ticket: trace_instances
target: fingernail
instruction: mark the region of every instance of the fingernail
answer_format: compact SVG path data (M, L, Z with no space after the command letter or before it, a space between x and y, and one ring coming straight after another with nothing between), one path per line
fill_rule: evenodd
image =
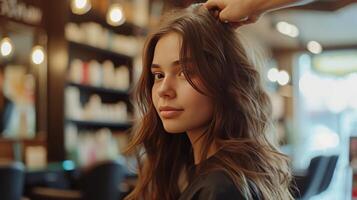
M250 18L247 16L243 18L239 21L246 21Z

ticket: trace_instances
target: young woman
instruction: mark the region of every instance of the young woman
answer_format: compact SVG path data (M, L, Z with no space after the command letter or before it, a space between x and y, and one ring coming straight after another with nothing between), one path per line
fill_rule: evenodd
M270 124L271 106L267 95L262 88L259 74L249 60L232 27L219 21L200 3L186 9L174 11L164 17L160 27L147 39L143 57L143 70L136 93L138 106L143 118L137 123L128 152L133 151L140 152L138 174L139 178L136 187L125 199L172 200L206 200L255 199L280 200L292 199L289 190L291 177L287 157L279 152L268 140L266 134Z

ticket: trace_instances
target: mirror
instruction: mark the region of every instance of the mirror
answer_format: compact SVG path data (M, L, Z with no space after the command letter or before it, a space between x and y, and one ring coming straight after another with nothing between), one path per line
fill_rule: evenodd
M38 27L4 19L1 20L0 35L0 111L0 129L1 137L17 139L31 139L45 135L46 129L46 76L47 66L46 49L47 37L45 31Z

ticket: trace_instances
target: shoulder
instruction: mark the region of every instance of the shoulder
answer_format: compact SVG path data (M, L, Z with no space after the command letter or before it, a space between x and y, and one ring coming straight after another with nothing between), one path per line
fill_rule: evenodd
M216 170L218 171L213 171L200 175L194 179L181 195L179 200L223 200L221 199L228 200L245 200L247 199L238 188L234 183L230 176L222 170ZM256 186L253 182L249 181L249 185L251 193L252 191L253 199L256 200L261 199L258 190Z
M228 175L223 171L220 171L216 170L218 171L213 171L206 174L201 175L201 177L200 178L203 183L205 183L204 185L216 186L219 185L230 186L234 186L234 183Z
M245 199L234 183L228 175L222 171L214 171L200 177L201 187L199 193L196 195L200 198L197 199L205 199L214 200L223 199L227 200L234 199L240 200L241 199Z

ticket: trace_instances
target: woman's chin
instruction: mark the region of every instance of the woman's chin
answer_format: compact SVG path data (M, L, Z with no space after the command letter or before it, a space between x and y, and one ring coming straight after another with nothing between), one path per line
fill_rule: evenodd
M185 132L186 131L181 128L176 127L164 126L165 131L171 134L177 134Z

